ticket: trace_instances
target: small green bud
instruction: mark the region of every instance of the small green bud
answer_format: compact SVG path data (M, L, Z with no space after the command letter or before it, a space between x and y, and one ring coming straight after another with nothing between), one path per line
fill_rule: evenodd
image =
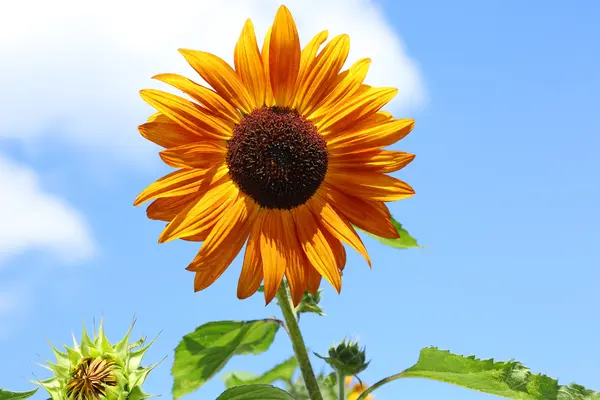
M325 360L334 370L340 373L344 376L350 376L358 374L367 368L370 362L371 361L366 362L366 357L365 348L360 348L357 342L343 340L340 344L331 347L328 353L330 357L323 357L317 354L321 358Z
M102 321L99 328L93 339L89 337L84 326L80 344L73 338L74 344L72 348L65 346L66 352L62 352L51 346L56 358L56 363L48 363L47 369L53 372L53 376L47 380L34 382L44 388L49 394L52 400L141 400L153 397L143 392L141 388L148 374L157 364L144 368L140 364L144 355L152 343L143 346L144 338L129 344L129 338L133 327L133 323L124 338L113 346L105 335Z
M312 294L308 292L305 292L300 302L296 308L296 314L305 313L315 313L323 317L325 314L319 305L320 299L321 301L321 296L322 290L318 290L316 294Z

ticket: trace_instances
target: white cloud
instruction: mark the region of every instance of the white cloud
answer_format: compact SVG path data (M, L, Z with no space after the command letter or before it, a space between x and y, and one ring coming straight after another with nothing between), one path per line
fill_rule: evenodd
M35 141L52 135L51 140L72 144L77 148L105 151L135 161L143 160L153 148L138 136L136 127L151 111L138 96L138 89L161 86L149 79L153 74L164 72L193 73L176 50L185 47L210 51L231 62L233 47L246 18L253 18L259 36L263 36L281 2L270 0L175 0L168 2L153 0L105 0L93 3L74 0L22 0L7 3L0 14L0 84L2 91L0 101L3 117L0 121L0 136L22 141ZM320 30L328 29L331 36L341 33L350 33L352 47L350 61L371 56L373 62L367 81L375 85L395 86L401 89L390 110L399 112L420 104L425 97L419 70L405 52L404 45L382 13L368 0L290 0L284 3L291 9L298 24L303 45Z
M76 210L60 198L44 191L40 186L38 177L33 171L9 161L0 154L0 263L15 255L31 249L40 249L52 252L66 262L78 261L90 257L95 251L94 242L83 219ZM0 298L0 309L7 306L9 300Z

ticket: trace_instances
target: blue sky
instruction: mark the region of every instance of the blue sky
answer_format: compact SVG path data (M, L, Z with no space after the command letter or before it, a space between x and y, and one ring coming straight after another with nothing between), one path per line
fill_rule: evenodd
M597 175L600 170L597 108L600 100L599 2L593 1L382 1L374 4L358 1L324 3L327 12L317 17L359 38L360 55L391 50L390 59L380 58L375 82L398 84L405 94L392 107L395 116L416 118L415 131L394 147L417 154L415 161L397 175L415 187L416 197L390 205L392 212L426 249L404 251L386 248L365 237L373 262L372 271L358 255L350 251L341 296L326 286L323 304L328 317L306 316L301 323L311 350L322 352L346 335L358 336L374 362L360 377L369 384L414 364L422 347L433 345L458 353L521 361L534 370L600 391L598 324L600 260L597 250L599 216ZM208 321L223 319L254 319L278 314L275 305L265 307L260 295L241 302L235 296L240 259L207 291L192 293L192 274L183 270L198 248L188 243L156 244L162 224L146 219L144 209L131 206L137 192L167 171L134 128L151 112L137 96L137 88L158 86L149 76L184 66L174 50L198 39L200 49L214 37L229 53L247 12L240 5L231 21L218 24L233 29L231 37L206 36L198 25L181 28L154 48L141 39L160 37L154 24L141 33L123 36L123 47L110 47L102 33L108 17L103 13L94 29L75 22L71 12L53 10L72 23L61 32L16 30L15 37L36 51L29 52L0 41L0 55L12 55L8 64L0 67L3 87L16 96L0 100L7 117L0 127L0 207L0 238L19 238L0 251L0 388L27 390L33 373L43 378L45 371L32 363L51 357L46 338L55 344L68 343L72 329L78 335L82 321L104 316L109 337L117 338L124 334L134 313L139 318L134 333L151 337L163 331L146 358L148 363L169 357L149 378L146 390L169 397L173 350L181 336ZM377 399L484 399L490 396L430 381L406 379L377 390ZM258 357L236 357L224 370L263 371L292 354L287 338L280 332L270 351ZM224 389L217 377L188 398L213 399ZM276 5L253 1L248 13L268 22L275 13ZM309 28L312 6L291 2L290 9ZM369 42L368 38L395 34L396 44ZM73 39L81 28L83 37L98 39L98 48ZM23 8L4 20L25 25ZM127 11L142 18L156 18L140 6ZM122 20L109 26L114 36L124 33ZM139 41L135 60L123 51ZM42 45L47 35L56 47L51 51ZM23 80L22 71L39 73ZM33 205L21 214L19 205Z

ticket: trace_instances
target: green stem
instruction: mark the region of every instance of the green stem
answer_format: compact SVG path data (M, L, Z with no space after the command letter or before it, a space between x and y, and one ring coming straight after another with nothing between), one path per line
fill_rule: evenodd
M323 400L308 354L298 323L295 311L294 310L291 297L284 282L282 282L277 293L277 298L287 327L287 331L292 343L293 349L301 370L302 375L311 400Z
M379 381L371 386L360 395L357 399L358 400L362 400L366 399L369 394L381 386L395 380L403 377L404 370L403 372L387 377Z
M345 382L345 378L346 378L341 372L337 371L338 391L338 400L346 400L345 387L346 387Z

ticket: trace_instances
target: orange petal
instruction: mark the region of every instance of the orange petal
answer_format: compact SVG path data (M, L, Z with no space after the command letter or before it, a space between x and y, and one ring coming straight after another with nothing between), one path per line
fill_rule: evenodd
M150 185L140 193L134 202L134 206L139 205L149 200L160 197L170 197L186 195L196 193L205 185L209 185L227 174L229 169L225 166L220 167L207 170L193 169L182 169L171 173L161 178Z
M236 186L229 178L216 184L212 187L196 202L187 207L174 218L165 228L159 238L159 243L170 241L178 238L196 235L210 228L226 209L238 198L239 190Z
M264 284L264 293L266 304L270 303L276 294L288 265L290 257L290 251L285 241L286 237L285 232L293 228L293 226L285 226L284 221L289 223L289 220L282 218L279 210L261 210L265 214L260 228L259 241L261 256L263 264Z
M233 69L224 60L213 54L205 52L185 49L179 49L179 51L185 58L188 62L211 87L226 101L235 107L247 114L252 111L252 101L248 92L242 81Z
M265 81L266 85L265 90L265 106L275 106L275 100L273 96L273 91L271 85L270 73L269 66L269 54L270 42L272 27L269 27L262 46L261 57L264 70L265 74Z
M254 28L250 19L248 19L245 24L234 51L234 62L235 68L241 79L248 91L252 100L252 104L254 108L262 107L264 103L266 86L264 69L262 63L261 55L257 43Z
M138 129L141 135L148 140L164 148L169 148L203 140L202 136L193 133L173 122L161 122L154 120L154 121L145 123L139 126Z
M300 62L300 44L297 29L291 13L283 4L278 10L275 18L270 37L269 50L269 70L271 86L276 104L283 107L289 106L292 100L295 83L298 75Z
M343 66L347 58L350 47L350 41L348 35L342 34L332 39L312 62L304 79L298 86L298 91L295 95L299 102L298 111L304 115L308 114L327 93L330 81L335 78Z
M347 194L328 185L323 185L322 195L329 202L334 205L335 209L352 224L363 230L384 238L397 238L400 236L395 228L391 223L389 211L384 203L371 201L366 201L360 198Z
M315 216L320 225L324 227L338 239L348 244L364 257L370 267L372 265L366 249L360 238L352 226L338 214L328 202L322 196L320 191L308 201L307 205Z
M397 89L389 88L374 88L362 93L357 93L346 100L337 104L331 108L327 115L316 124L317 129L321 132L336 131L340 131L354 124L361 119L375 113L391 100L397 94Z
M285 273L290 289L292 300L294 307L300 303L307 287L307 275L306 266L310 265L304 254L303 250L300 246L296 232L294 218L291 211L284 210L279 213L283 221L283 224L286 228L284 232L284 246L287 247L289 255Z
M301 246L311 264L336 290L339 293L341 289L341 280L335 256L323 232L319 227L319 223L309 208L303 205L294 209L293 213L296 224L296 229Z
M415 158L414 154L404 152L387 150L374 150L370 151L353 154L330 154L328 162L328 167L330 171L345 170L339 172L344 172L348 174L353 174L357 170L367 170L373 172L388 173L398 171L407 165Z
M169 165L176 168L191 168L206 169L225 164L227 150L225 141L203 141L201 142L191 143L165 150L159 153L162 160Z
M182 91L190 96L204 106L210 113L223 120L235 124L240 123L241 116L237 110L214 91L199 84L185 77L175 74L158 74L152 78L166 83Z
M338 239L325 229L322 229L323 233L327 241L333 252L337 267L340 272L344 270L346 263L346 252L344 247L340 240Z
M367 200L384 201L389 202L404 199L414 195L414 189L406 183L398 179L381 173L375 172L360 171L350 175L346 172L332 171L328 171L326 178L327 182L339 190L350 193L357 197Z
M307 289L309 293L313 294L317 293L320 286L321 281L322 277L320 273L309 263L306 267L307 271Z
M354 94L360 86L366 77L371 61L369 58L364 58L356 62L342 78L341 74L337 76L339 80L333 88L329 88L328 94L316 105L310 109L313 111L305 113L310 121L317 121L324 117L334 105L348 98Z
M202 245L196 257L186 269L196 272L194 283L194 290L199 291L205 289L217 280L238 255L248 236L258 208L254 202L246 196L240 196L236 202L221 216Z
M194 194L181 196L160 198L153 201L148 207L146 211L148 218L155 220L170 221L186 207L190 204L198 199L201 195L201 194Z
M326 137L328 151L332 154L346 154L373 150L388 146L400 140L409 134L414 126L414 120L410 119L402 119L379 123L374 120L377 118L372 118L373 124L366 126L359 126L333 136Z
M142 99L172 120L186 129L203 136L211 137L214 139L228 139L231 135L231 125L219 119L211 116L204 112L202 107L192 102L175 95L165 92L157 90L142 90L140 92Z
M328 31L325 30L316 35L302 50L301 54L299 72L295 87L297 91L300 84L305 80L306 76L309 71L309 68L312 64L321 45L324 43L328 36ZM294 95L294 101L292 105L293 109L299 106L298 97Z
M255 220L251 229L246 247L242 269L238 282L237 295L239 299L244 299L253 295L258 289L263 279L263 269L260 251L260 243L259 239L260 229L264 215L264 213L259 212Z

